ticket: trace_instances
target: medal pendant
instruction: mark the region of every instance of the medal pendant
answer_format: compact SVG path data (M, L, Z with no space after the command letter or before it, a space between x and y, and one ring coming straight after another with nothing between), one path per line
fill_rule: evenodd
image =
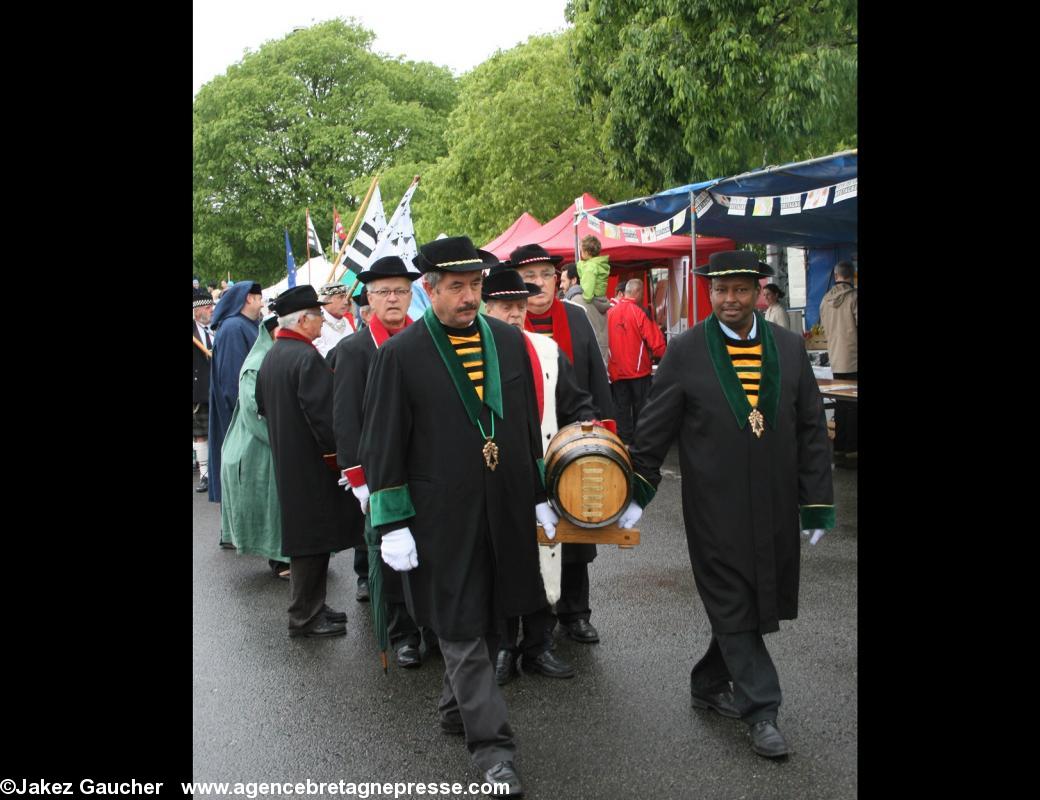
M764 418L758 409L753 409L747 418L751 424L752 430L756 437L760 438L764 430Z
M499 448L493 441L491 437L487 437L485 444L482 450L487 467L492 471L496 469L499 459Z

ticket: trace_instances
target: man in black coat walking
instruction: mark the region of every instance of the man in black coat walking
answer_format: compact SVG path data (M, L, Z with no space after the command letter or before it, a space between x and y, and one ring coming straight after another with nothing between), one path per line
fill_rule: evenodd
M339 489L332 418L333 375L312 342L320 333L323 319L314 287L305 284L282 293L273 306L280 320L275 343L263 361L257 376L256 398L259 415L267 417L282 524L282 553L290 558L290 579L289 636L327 637L345 634L346 613L331 610L325 603L328 563L331 552L364 545L358 520L361 510Z

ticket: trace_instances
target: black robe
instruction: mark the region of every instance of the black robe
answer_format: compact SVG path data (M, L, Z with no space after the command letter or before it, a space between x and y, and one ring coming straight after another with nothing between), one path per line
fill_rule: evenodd
M341 469L353 468L361 463L358 455L363 419L363 404L370 366L377 351L371 328L367 327L339 341L325 356L326 362L333 367L333 423L337 461ZM381 562L383 581L383 597L390 602L404 602L403 586L400 573ZM349 492L350 502L359 507L353 494ZM363 536L364 516L361 520Z
M758 327L768 325L775 343L779 369L779 397L774 420L767 415L764 433L757 439L747 421L742 429L724 392L710 354L705 325L716 322L713 317L672 339L660 365L647 403L641 412L630 451L636 472L656 488L662 478L658 469L671 445L678 436L684 520L692 571L714 632L731 633L746 631L770 632L779 629L778 620L797 617L801 527L829 527L833 525L833 496L829 446L822 400L801 336L767 322L758 314ZM637 497L644 505L653 494L644 484ZM763 372L769 369L768 349L763 355ZM830 513L831 525L818 522ZM764 408L765 383L759 407Z
M356 500L338 485L339 474L328 467L322 456L335 451L332 418L333 376L323 358L311 344L300 340L278 337L258 371L255 395L259 414L267 418L282 524L282 554L288 557L317 555L363 545L363 521Z
M381 535L407 525L415 539L419 566L402 574L408 610L418 625L431 628L442 638L450 640L474 639L494 629L497 619L531 613L547 604L539 571L534 506L546 499L539 467L541 449L530 363L520 330L494 319L483 319L494 338L499 361L504 419L495 421L494 440L499 449L499 464L493 472L486 466L482 451L484 440L468 415L423 317L379 347L370 370L365 398L360 453L370 491L372 523ZM482 404L481 423L490 434L490 411ZM482 337L486 366L487 349Z
M210 366L210 359L193 342L193 404L209 404ZM206 346L206 339L204 334L200 334L197 323L193 319L193 338ZM208 349L212 349L212 338Z

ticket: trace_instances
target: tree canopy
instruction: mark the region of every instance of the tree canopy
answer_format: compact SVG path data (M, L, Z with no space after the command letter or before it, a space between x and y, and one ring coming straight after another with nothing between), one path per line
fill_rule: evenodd
M231 271L232 276L272 282L285 273L283 227L288 229L296 258L302 262L305 245L305 208L310 207L312 219L324 245L331 238L333 205L337 206L347 227L375 172L384 171L381 190L388 202L395 203L413 177L446 153L444 128L457 99L456 81L448 69L427 63L385 58L369 51L375 35L352 22L333 19L267 43L200 89L193 104L193 268L206 281Z
M569 0L566 17L575 24L571 50L578 98L602 126L604 156L618 176L649 182L657 190L680 183L726 176L758 167L822 155L856 146L857 10L856 0Z
M613 179L599 146L599 135L590 109L577 107L570 78L571 67L567 55L567 34L531 37L526 43L495 55L460 78L459 102L448 121L446 136L448 151L424 177L417 199L423 210L423 224L416 223L420 242L442 232L470 236L478 246L495 236L526 210L542 221L554 216L585 191L594 191L604 203L627 198L641 188L633 181Z

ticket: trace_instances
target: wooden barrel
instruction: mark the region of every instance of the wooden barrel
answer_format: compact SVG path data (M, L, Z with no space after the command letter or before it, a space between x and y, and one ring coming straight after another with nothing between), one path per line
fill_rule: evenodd
M582 528L597 528L607 526L616 521L627 507L632 497L632 464L627 450L620 438L606 428L578 422L562 427L549 443L544 459L546 487L550 503L561 517Z

